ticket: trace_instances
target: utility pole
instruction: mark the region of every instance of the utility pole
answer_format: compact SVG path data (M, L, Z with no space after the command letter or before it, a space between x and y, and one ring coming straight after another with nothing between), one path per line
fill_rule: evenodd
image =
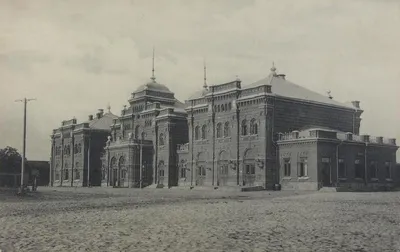
M24 185L24 175L25 165L26 147L26 116L27 106L27 102L32 101L37 99L29 99L25 98L21 100L16 100L16 102L23 102L24 104L24 109L23 128L23 149L21 167L21 183L20 192L23 193Z

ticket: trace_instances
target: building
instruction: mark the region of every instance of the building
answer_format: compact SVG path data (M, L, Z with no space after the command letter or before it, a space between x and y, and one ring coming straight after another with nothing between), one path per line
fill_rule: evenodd
M51 144L52 142L50 165L51 165L50 174L50 186L100 186L102 178L101 167L101 158L104 153L104 149L107 139L110 134L110 126L118 117L112 114L109 106L107 114L102 108L97 112L95 118L90 114L88 121L78 124L75 118L70 120L64 121L58 129L53 130L51 137Z
M69 179L74 170L83 175L79 181L80 187L88 184L119 187L170 187L174 186L189 187L205 186L212 187L255 187L271 189L277 184L281 184L283 189L316 190L324 186L345 187L393 187L400 182L400 174L396 165L396 139L373 138L366 135L359 136L362 111L359 101L341 103L288 81L284 74L278 74L274 65L267 77L254 83L243 85L240 79L208 87L205 74L203 88L196 92L183 103L177 100L167 86L157 82L153 74L150 81L136 90L118 117L110 113L106 116L98 115L97 120L104 118L101 129L96 129L89 123L77 125L75 120L63 122L62 127L54 131L52 153L53 185L74 185ZM77 152L75 159L68 146L74 146L74 139L83 146L83 153ZM92 132L91 138L86 137Z

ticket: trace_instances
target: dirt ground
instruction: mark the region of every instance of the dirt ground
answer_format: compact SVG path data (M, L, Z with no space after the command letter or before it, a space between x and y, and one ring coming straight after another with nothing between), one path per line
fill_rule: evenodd
M39 188L39 192L23 198L2 193L0 197L0 248L4 251L227 251L394 251L400 251L400 192L372 193L323 193L259 192L190 191L167 189L140 190L134 189L98 189L94 188L66 189Z

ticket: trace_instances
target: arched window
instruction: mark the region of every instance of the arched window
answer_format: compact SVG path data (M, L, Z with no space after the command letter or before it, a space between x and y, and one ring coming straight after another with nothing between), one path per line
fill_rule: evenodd
M203 125L202 128L201 138L204 139L206 139L206 132L207 130L206 125Z
M199 126L196 126L195 129L195 140L199 140Z
M135 139L139 139L139 127L141 126L137 125L135 128Z
M144 133L143 131L141 134L141 140L144 140L146 135L145 131Z
M78 145L78 153L81 153L82 151L82 145L80 142Z
M225 110L224 104L222 104L221 107L221 112L224 112Z
M225 111L228 111L228 105L227 104L223 105L225 106Z
M159 136L159 145L162 146L164 145L164 136L162 132Z
M217 132L217 136L215 137L220 138L222 137L222 124L220 123L217 124L217 129L216 130Z
M230 135L230 133L229 122L226 122L224 126L224 137L229 137Z
M255 135L258 134L258 127L257 123L255 119L252 119L250 123L250 133L251 135Z
M241 124L241 135L243 136L247 135L247 121L245 120L243 120Z

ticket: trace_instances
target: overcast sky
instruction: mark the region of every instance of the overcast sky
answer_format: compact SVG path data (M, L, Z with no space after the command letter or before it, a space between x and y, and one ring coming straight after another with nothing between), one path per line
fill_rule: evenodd
M207 62L209 84L215 84L233 80L237 74L247 84L267 76L273 60L279 72L286 74L288 80L321 93L331 90L334 99L341 101L360 100L364 110L361 133L400 138L399 116L400 70L400 0L345 0L341 1L307 0L279 0L275 1L261 0L96 0L0 0L0 148L10 145L22 150L22 127L23 105L13 101L25 97L38 99L28 104L27 158L32 159L48 160L50 155L50 136L52 129L60 126L62 120L74 117L81 121L110 103L114 113L118 114L134 90L140 85L148 81L151 74L151 62L152 46L156 46L156 81L167 85L182 102L196 89L200 89L203 83L203 57Z

